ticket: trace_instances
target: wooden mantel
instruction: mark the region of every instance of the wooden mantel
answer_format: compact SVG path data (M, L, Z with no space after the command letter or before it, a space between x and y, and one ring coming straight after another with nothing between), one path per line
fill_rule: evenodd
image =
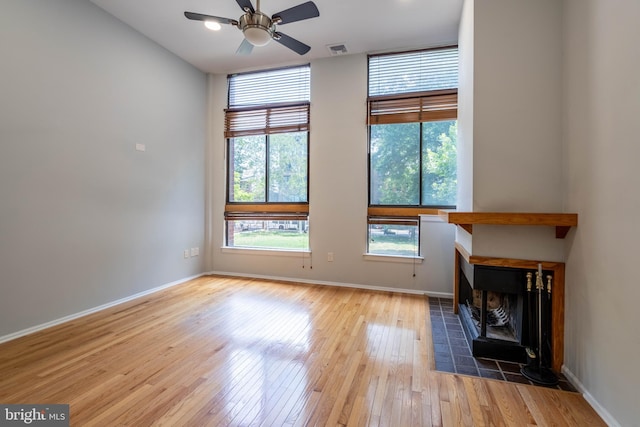
M439 210L438 214L445 222L458 225L471 234L473 233L473 224L494 225L501 225L546 226L551 226L556 228L556 238L565 238L571 227L577 226L578 222L578 213L537 213L503 212L460 212L453 210Z

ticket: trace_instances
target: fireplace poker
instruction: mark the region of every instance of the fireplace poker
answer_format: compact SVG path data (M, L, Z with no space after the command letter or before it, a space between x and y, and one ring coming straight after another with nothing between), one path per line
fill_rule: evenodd
M531 295L532 289L532 278L533 274L531 272L527 272L526 275L527 282L526 286L527 290L527 318L528 324L529 346L527 346L525 350L526 350L528 365L531 365L536 362L536 354L532 348L535 337L535 325L534 320L535 304L534 300Z
M542 276L542 269L541 264L538 264L538 271L536 274L536 288L538 292L538 309L537 313L538 319L538 361L539 369L542 369L543 363L543 301L542 294L544 287Z
M558 380L556 376L544 363L544 347L543 324L545 317L546 310L542 309L547 305L544 301L543 294L545 287L543 280L542 269L542 264L539 263L536 275L537 304L537 316L538 330L537 339L538 343L537 354L537 364L531 363L521 369L522 375L535 383L545 385L553 385L557 384ZM548 281L547 298L550 298L550 278Z

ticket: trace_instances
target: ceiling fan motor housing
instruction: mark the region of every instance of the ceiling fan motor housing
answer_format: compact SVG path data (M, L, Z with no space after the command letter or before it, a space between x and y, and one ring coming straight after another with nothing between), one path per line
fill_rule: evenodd
M240 17L239 27L243 32L247 40L254 46L265 46L271 39L275 31L275 26L272 19L260 12L256 11L254 14L247 13Z

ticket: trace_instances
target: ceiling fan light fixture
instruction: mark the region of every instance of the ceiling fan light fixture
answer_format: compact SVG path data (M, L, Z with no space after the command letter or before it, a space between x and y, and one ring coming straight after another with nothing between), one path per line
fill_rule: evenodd
M247 13L240 18L239 27L242 30L246 40L254 46L263 46L269 43L275 31L275 26L270 18L260 12L256 12L252 14Z
M271 39L271 32L268 30L261 27L246 27L243 32L245 37L248 42L255 46L263 46L269 43Z
M221 24L215 21L209 20L205 21L204 22L205 27L213 31L219 31L221 28Z

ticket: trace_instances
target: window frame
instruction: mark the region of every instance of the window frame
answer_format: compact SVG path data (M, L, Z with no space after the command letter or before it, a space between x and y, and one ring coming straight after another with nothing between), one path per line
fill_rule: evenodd
M308 68L308 81L302 84L310 85L310 64L261 70L244 73L228 75L227 106L225 110L225 143L226 167L225 176L224 247L235 250L257 250L265 252L309 252L310 243L303 249L292 249L273 247L265 247L229 246L229 221L247 220L270 221L286 220L307 221L307 228L305 232L308 237L309 222L310 158L310 90L305 101L281 102L265 104L231 106L231 80L234 76L283 71L298 68ZM292 202L269 201L270 150L270 139L272 135L294 133L305 133L306 139L306 167L305 200ZM264 201L231 201L231 187L234 183L231 175L234 169L232 164L233 158L231 149L234 137L241 138L247 136L259 136L264 139L265 159L263 164L265 176ZM243 122L244 116L249 118Z
M255 205L255 209L258 210L260 205L280 205L287 212L291 212L285 207L291 205L296 205L296 209L299 209L298 205L308 205L309 201L309 197L310 147L310 133L306 132L306 187L305 191L306 199L303 201L288 202L274 201L269 201L269 168L270 164L269 155L269 140L270 134L255 136L261 136L265 138L265 202L250 201L246 202L240 201L231 201L231 174L234 169L231 164L233 160L230 154L230 147L233 138L226 138L226 144L225 148L226 152L226 206L235 205L242 205L251 206Z
M411 51L395 52L368 56L367 71L367 85L368 89L367 108L367 193L368 199L366 256L390 256L369 251L370 236L370 225L386 220L394 221L405 220L417 221L418 243L418 250L415 258L421 258L420 252L421 226L420 215L437 215L440 209L455 209L456 205L436 204L423 204L424 179L423 175L424 165L424 125L428 122L457 120L457 96L458 92L457 83L455 88L442 88L412 92L408 91L388 94L371 95L371 58L392 55L407 55L447 49L457 49L456 45ZM418 191L419 203L415 205L405 205L373 204L372 199L373 192L372 183L372 125L387 125L400 123L419 123L419 159L418 172L419 176ZM396 257L403 257L400 255L390 255Z

